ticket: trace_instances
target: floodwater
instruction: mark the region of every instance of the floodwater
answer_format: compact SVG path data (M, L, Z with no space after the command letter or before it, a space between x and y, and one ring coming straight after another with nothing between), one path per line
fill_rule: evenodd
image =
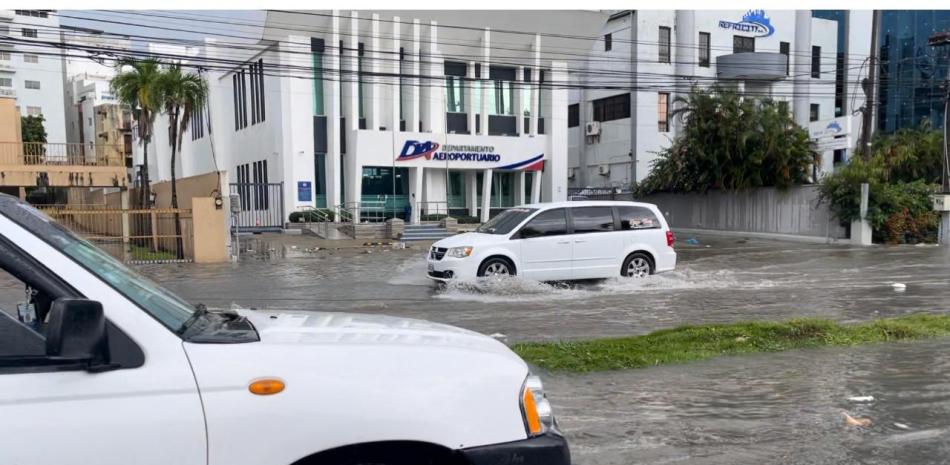
M488 334L502 333L508 341L565 339L639 334L687 323L819 317L849 322L920 312L950 313L950 254L932 246L857 247L698 236L698 244L680 244L678 271L640 281L619 279L571 285L507 281L436 287L425 278L424 250L327 251L305 252L263 240L249 244L255 251L238 264L151 266L142 269L190 299L221 307L237 304L260 307L384 313L444 322ZM643 463L734 464L950 463L950 340L729 357L683 365L579 375L541 373L578 465ZM847 426L841 413L872 420L869 427ZM906 283L905 292L894 292L891 283Z
M393 314L448 323L487 334L502 333L511 341L568 339L639 334L683 324L802 317L821 317L847 322L919 312L950 312L950 251L932 246L859 247L708 237L698 237L699 245L678 244L679 261L677 271L639 281L620 278L599 282L576 284L543 284L517 280L437 287L425 277L424 248L401 250L375 249L371 254L350 250L306 252L302 246L295 249L281 245L276 239L250 242L253 251L237 264L203 265L148 265L140 269L193 302L203 302L212 307L228 307L233 303L242 306ZM906 283L906 292L896 293L890 285L895 282Z
M517 280L436 287L425 278L424 247L401 250L371 249L307 250L304 245L289 245L286 239L262 236L244 243L248 249L240 262L214 265L147 265L138 268L189 300L220 308L235 304L249 307L381 313L449 323L487 334L502 333L507 341L568 339L639 334L683 324L816 317L849 322L921 312L950 314L950 252L931 246L879 246L864 248L841 245L791 243L751 239L697 236L698 244L684 244L691 236L680 236L678 271L641 280L616 279L582 284L540 284ZM950 463L950 339L729 357L682 365L580 375L541 373L577 464L685 463L690 464L847 464ZM841 412L872 421L869 427L846 426ZM0 289L16 297L23 290L0 282ZM906 283L905 292L894 292L891 283Z

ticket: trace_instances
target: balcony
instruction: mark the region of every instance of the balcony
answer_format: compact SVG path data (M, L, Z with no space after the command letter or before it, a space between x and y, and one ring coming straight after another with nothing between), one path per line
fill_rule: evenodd
M0 171L3 175L0 179L0 186L77 186L122 187L126 185L126 167L125 148L123 144L94 144L40 143L0 142Z

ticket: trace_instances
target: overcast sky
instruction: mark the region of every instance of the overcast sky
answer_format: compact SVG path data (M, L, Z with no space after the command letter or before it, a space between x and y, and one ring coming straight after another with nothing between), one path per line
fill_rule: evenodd
M131 11L109 10L59 10L61 24L82 27L133 36L146 36L177 39L201 40L207 37L229 42L244 41L240 38L260 37L260 25L265 20L266 12L259 10L140 10Z

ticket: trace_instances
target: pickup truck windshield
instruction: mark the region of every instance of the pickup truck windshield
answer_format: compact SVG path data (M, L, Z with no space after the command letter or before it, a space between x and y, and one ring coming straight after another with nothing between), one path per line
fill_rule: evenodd
M177 331L195 313L195 308L174 294L134 271L98 248L80 238L36 209L14 198L0 195L0 213L22 226L71 258L120 292L173 331Z
M495 234L502 235L510 233L513 229L538 209L527 208L512 208L504 211L477 228L475 232L490 234Z

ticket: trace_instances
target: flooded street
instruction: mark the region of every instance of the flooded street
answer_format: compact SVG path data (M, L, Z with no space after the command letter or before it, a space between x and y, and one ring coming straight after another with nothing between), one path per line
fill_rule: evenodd
M794 243L710 236L696 238L699 243L678 245L679 271L641 281L622 280L566 285L513 282L435 287L424 277L424 250L343 250L310 252L263 238L251 243L252 252L238 264L208 265L153 265L140 268L190 300L204 302L213 307L246 306L392 314L449 323L484 333L503 333L510 341L566 339L640 334L681 324L803 317L822 317L847 322L919 312L950 313L950 256L933 246L870 247ZM684 365L582 375L542 374L578 464L684 463L697 464L822 463L947 463L950 455L950 340L931 341L731 357ZM869 428L845 426L841 412L873 421ZM906 292L894 292L891 283L906 283ZM850 401L850 397L872 396L874 401Z

